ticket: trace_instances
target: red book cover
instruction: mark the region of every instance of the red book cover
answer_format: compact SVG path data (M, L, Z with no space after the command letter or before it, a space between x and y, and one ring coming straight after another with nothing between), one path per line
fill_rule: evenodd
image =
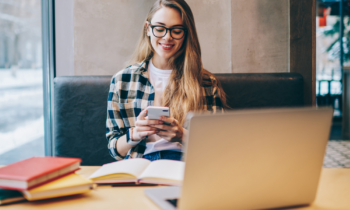
M28 182L29 181L40 177L55 171L66 167L81 161L81 159L77 158L53 157L34 157L27 159L8 165L4 167L0 168L0 179L24 181Z

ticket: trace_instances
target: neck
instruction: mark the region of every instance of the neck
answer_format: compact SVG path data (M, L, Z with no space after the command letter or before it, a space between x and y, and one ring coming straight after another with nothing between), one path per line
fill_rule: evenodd
M155 67L162 70L170 70L171 68L171 67L167 59L158 59L158 58L154 56L153 58L152 56L152 62Z

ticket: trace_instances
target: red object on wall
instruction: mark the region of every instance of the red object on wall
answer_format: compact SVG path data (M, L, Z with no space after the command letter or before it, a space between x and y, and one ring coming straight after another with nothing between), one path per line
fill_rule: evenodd
M319 17L319 27L322 27L327 26L327 16L328 12L326 8L324 9L323 10L323 17Z

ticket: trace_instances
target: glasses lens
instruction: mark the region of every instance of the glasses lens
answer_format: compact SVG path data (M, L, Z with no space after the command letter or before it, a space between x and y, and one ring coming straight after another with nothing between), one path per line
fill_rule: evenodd
M167 32L167 29L165 27L161 26L154 26L153 29L153 33L155 37L161 38L165 36ZM184 36L185 32L184 29L180 28L172 28L171 31L171 37L175 39L180 39Z
M165 35L166 31L166 30L165 28L160 26L155 26L157 27L153 27L153 32L154 36L159 37L163 37Z
M171 36L175 39L181 39L184 35L184 30L180 28L173 28L171 31Z

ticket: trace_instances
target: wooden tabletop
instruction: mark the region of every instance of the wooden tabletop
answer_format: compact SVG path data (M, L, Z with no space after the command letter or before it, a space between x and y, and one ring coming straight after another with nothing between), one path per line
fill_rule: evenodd
M140 209L144 210L151 209L158 210L159 208L145 196L144 189L151 187L130 186L128 187L113 187L108 185L104 185L97 188L89 193L78 195L39 201L17 203L1 206L1 210L21 209L25 210L34 209L32 210L43 209L71 210L82 209L86 210L93 209L103 210L112 209ZM316 199L314 203L308 207L294 208L298 210L350 210L350 169L333 169L325 168L322 172L321 179ZM77 173L87 177L100 167L95 166L83 166Z

